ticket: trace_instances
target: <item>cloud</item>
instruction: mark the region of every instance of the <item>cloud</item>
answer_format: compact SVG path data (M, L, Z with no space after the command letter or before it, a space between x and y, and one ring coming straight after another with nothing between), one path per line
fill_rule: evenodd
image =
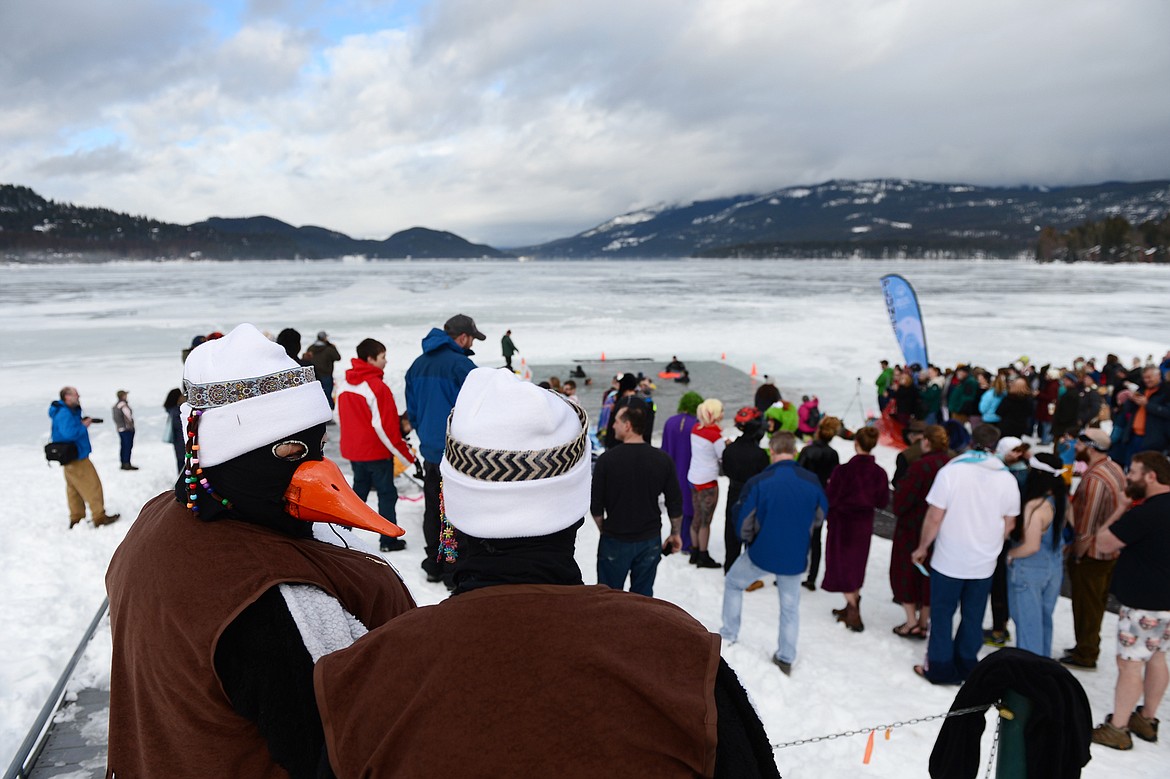
M250 0L227 28L208 4L129 0L101 10L70 0L0 4L0 142L19 152L0 160L0 180L48 188L48 196L190 222L212 215L270 214L294 223L316 223L360 236L381 237L414 224L450 230L477 241L518 246L578 232L621 212L652 204L765 190L834 178L889 176L989 184L1049 184L1170 177L1170 103L1161 99L1170 56L1161 38L1170 26L1170 5L1159 0L1057 0L936 3L929 0L793 0L657 0L550 3L539 0L443 0L425 4ZM83 138L100 129L119 139L111 149L93 149ZM84 176L106 163L110 177ZM66 25L43 25L46 17L71 20Z

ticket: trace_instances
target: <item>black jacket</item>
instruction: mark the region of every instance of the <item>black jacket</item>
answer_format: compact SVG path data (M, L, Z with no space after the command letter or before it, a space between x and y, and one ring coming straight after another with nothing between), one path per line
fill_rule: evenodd
M1025 728L1027 747L1027 776L1031 779L1075 779L1089 759L1092 728L1091 711L1085 691L1070 672L1054 660L1013 648L1005 648L985 657L973 670L953 701L950 711L996 703L1009 689L1030 700L1033 707ZM963 779L980 774L980 740L985 724L984 715L977 713L948 718L942 726L929 762L930 776L936 779Z

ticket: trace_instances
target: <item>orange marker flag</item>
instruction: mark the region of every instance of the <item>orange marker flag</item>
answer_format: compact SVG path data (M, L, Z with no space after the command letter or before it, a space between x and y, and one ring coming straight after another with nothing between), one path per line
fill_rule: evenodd
M600 359L602 362L606 361L606 356L604 350L603 352L602 350Z
M870 763L874 747L874 731L871 731L868 736L867 743L863 759L863 764L867 765Z
M750 374L750 376L755 377L758 375L757 368L755 363L752 363Z

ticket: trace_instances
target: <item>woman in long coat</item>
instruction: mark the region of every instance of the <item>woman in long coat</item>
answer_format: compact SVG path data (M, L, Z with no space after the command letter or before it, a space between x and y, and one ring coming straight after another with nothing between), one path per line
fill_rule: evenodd
M873 530L874 511L889 504L888 476L870 453L880 437L875 427L864 427L854 435L855 456L834 471L828 486L829 511L827 516L826 571L821 588L827 591L844 593L846 606L832 613L852 631L861 632L864 628L859 612L860 590L863 583Z
M889 575L894 600L902 605L906 614L906 621L892 631L902 637L922 640L926 638L930 615L930 600L929 577L921 573L911 562L911 554L917 548L927 508L926 497L937 473L950 458L947 432L941 425L931 425L926 428L920 445L924 455L910 465L904 477L897 482L893 498L893 510L896 520L892 543Z

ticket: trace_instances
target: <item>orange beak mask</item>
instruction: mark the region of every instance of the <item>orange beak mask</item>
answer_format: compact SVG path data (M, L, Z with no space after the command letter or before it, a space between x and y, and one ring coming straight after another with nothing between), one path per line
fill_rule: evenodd
M357 496L336 464L328 459L303 462L296 470L284 495L287 513L292 517L308 522L326 522L375 532L390 537L398 537L406 534L403 529L382 517Z

